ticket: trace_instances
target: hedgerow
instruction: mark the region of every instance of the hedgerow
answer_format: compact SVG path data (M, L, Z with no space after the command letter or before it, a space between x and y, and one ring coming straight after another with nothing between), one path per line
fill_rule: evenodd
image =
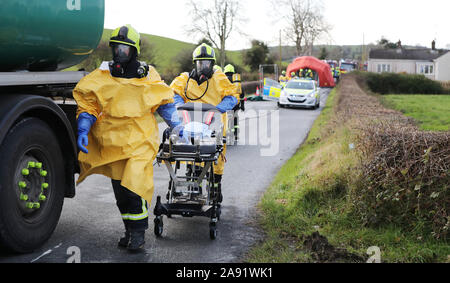
M388 73L381 73L357 72L355 74L358 80L363 82L369 89L371 91L375 93L383 94L448 94L450 90L444 88L442 84L438 82L425 77L424 75Z
M357 85L354 79L349 77L342 85L338 102L337 113L340 121L351 125L356 135L357 147L361 157L360 169L361 173L351 197L356 214L368 225L398 224L408 230L419 233L431 233L435 238L448 239L450 194L450 132L420 131L412 119L404 116L399 112L384 108L375 96L365 94Z

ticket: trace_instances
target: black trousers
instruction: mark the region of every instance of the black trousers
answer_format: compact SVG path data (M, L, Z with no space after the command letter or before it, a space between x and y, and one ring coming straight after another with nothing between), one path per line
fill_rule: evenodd
M121 185L121 181L116 180L112 180L112 185L114 192L116 200L117 205L121 214L125 227L126 231L143 231L147 230L149 226L148 221L148 203L142 198L136 194Z

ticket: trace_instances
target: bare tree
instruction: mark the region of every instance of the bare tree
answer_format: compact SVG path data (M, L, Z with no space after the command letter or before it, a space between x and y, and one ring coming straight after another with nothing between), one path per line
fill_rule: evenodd
M312 54L312 49L316 40L323 35L328 33L331 28L326 22L321 11L322 7L321 1L301 0L276 0L276 6L280 12L285 12L284 18L287 20L287 26L284 31L285 33L285 37L291 42L295 44L296 48L297 56L305 54L310 55Z
M287 1L283 1L283 4L290 8L286 10L290 12L286 15L286 20L288 21L288 25L285 29L285 34L288 40L289 40L295 44L298 57L303 52L302 46L305 39L306 27L309 20L310 14L310 2L301 0L289 0Z
M190 0L191 9L190 14L192 17L192 25L187 30L188 33L192 35L200 35L213 43L213 47L219 50L219 58L220 66L224 68L226 57L226 42L227 40L235 29L236 22L241 21L238 13L240 9L240 5L238 1L234 0L220 0L208 1L209 5L207 7L203 7L198 4L194 0Z
M316 40L323 36L329 36L329 31L331 30L331 26L326 22L321 12L322 6L319 1L315 6L311 7L310 17L306 28L305 39L305 44L307 55L311 55L313 51L314 44Z

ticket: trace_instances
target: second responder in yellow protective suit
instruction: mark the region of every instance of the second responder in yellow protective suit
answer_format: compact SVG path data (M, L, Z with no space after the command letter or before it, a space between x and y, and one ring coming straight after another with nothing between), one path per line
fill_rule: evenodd
M279 83L283 85L284 84L288 81L288 79L286 75L286 71L282 71L282 75L279 76Z
M245 111L245 93L243 88L242 87L241 75L237 73L236 72L234 66L230 64L228 64L224 69L225 74L229 80L229 81L235 85L237 89L237 93L239 94L240 101L233 109L233 128L232 130L234 134L234 143L237 143L239 139L239 128L240 130L239 121L239 110L244 111Z
M148 228L148 204L152 199L154 189L153 176L153 163L159 147L158 126L154 113L158 112L171 127L177 127L180 123L175 108L172 89L164 83L155 69L137 60L140 50L140 35L135 29L128 25L114 30L111 35L110 44L113 54L113 62L103 62L101 67L88 75L81 80L74 90L73 95L78 105L77 117L78 121L78 146L82 152L79 156L79 160L81 171L77 184L81 184L89 175L100 174L111 178L115 196L125 227L125 237L119 240L119 247L126 247L131 251L138 251L145 243L145 232Z
M175 79L170 86L175 93L175 103L178 105L191 102L211 104L215 106L222 113L222 122L224 126L224 137L227 131L227 116L226 112L231 110L239 103L239 95L236 86L231 83L223 72L213 70L214 63L216 62L216 56L213 48L206 44L202 44L195 49L193 53L193 60L195 67L191 73L183 73ZM226 144L224 150L217 163L214 167L215 186L219 188L219 192L221 192L221 182L225 164ZM221 202L221 193L218 201Z

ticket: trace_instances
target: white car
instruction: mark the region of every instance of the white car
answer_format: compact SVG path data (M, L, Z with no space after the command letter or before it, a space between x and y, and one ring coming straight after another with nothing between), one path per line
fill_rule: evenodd
M287 83L285 87L281 91L280 98L278 104L279 107L293 106L294 107L302 107L316 109L320 107L320 93L316 83L314 80L304 79L293 79Z

